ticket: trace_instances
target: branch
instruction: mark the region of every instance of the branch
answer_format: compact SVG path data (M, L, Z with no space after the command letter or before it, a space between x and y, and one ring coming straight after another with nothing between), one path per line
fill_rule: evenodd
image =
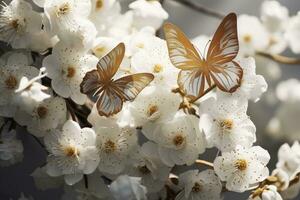
M201 165L205 165L209 167L214 168L213 163L212 163L208 161L198 159L198 160L195 161L195 163Z
M212 17L220 19L222 19L226 16L222 13L220 13L208 8L207 8L204 6L197 3L197 4L188 0L170 0L186 6L194 10L205 14Z
M274 54L263 52L258 51L257 53L256 51L256 54L264 57L269 58L277 62L284 64L296 64L300 65L300 60L299 58L295 58L283 56L282 55Z

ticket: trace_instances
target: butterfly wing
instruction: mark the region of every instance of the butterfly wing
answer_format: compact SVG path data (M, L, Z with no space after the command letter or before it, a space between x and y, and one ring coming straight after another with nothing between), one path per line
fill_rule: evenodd
M121 111L123 104L124 101L130 101L134 99L142 90L144 88L154 79L153 75L149 73L138 73L140 74L135 74L126 76L112 82L109 88L104 89L97 102L97 108L99 115L105 116L108 117Z
M197 51L193 45L185 35L179 28L174 25L170 23L166 23L164 26L165 37L167 42L169 55L171 61L174 66L180 69L183 69L179 73L177 82L181 90L185 93L187 97L191 99L195 99L201 96L209 89L213 86L213 82L209 80L206 80L206 75L205 68L203 67L205 63L199 55Z
M190 70L181 70L178 76L178 80L177 82L179 86L183 91L186 95L186 97L190 99L190 101L197 100L195 99L199 98L204 95L207 91L213 87L214 87L214 84L210 76L207 76L206 73L198 69L192 69Z
M208 70L209 75L214 82L218 88L226 92L233 92L240 86L242 77L243 75L243 71L239 64L231 60L233 60L237 55L239 50L238 36L237 31L237 18L235 14L231 13L225 17L219 26L213 38L208 50L206 61L206 66Z
M202 60L194 46L180 29L174 25L170 23L166 23L164 26L164 30L165 36L167 43L169 55L171 61L174 66L178 68L183 70L187 70L195 68L199 68L202 64Z
M125 47L124 43L120 43L112 50L106 55L102 58L100 59L97 65L97 70L99 74L100 80L105 83L106 82L110 81L111 79L115 74L118 70L121 63L124 57L125 51Z
M99 98L96 104L98 112L99 115L108 117L121 111L123 105L123 101L122 99L114 89L108 88L106 89L104 89Z
M110 82L113 76L114 76L118 69L121 63L124 56L125 51L125 47L123 43L120 43L111 51L105 56L99 60L97 64L97 68L98 69L87 72L83 79L83 80L80 85L80 88L81 92L90 96L95 96L101 93L103 89L102 86Z
M134 100L137 95L151 82L154 78L153 74L149 73L137 73L139 74L134 74L123 77L113 82L114 87L115 89L118 93L121 98L125 101L130 101Z

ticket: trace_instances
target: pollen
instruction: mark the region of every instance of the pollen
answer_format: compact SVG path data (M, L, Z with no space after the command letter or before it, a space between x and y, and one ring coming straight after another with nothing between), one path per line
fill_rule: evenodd
M70 66L67 68L67 77L70 78L74 77L76 73L76 71L74 67Z
M65 148L64 147L64 152L67 157L75 157L79 155L79 153L78 149L73 146L69 146Z
M65 15L70 12L71 8L69 4L70 3L66 3L62 4L58 9L57 12L57 16L60 16Z
M138 169L142 174L148 174L152 172L146 167L148 166L143 165L145 166L139 166Z
M37 109L37 113L40 119L41 118L45 118L48 112L48 109L44 106L39 106Z
M148 107L147 114L149 117L151 116L158 111L158 107L155 105L151 105Z
M115 143L113 141L109 140L107 140L104 145L104 149L105 153L110 153L114 152L117 148Z
M96 3L96 9L99 10L103 7L103 0L97 0Z
M246 43L250 43L252 40L252 36L248 34L247 34L243 36L243 41Z
M163 70L163 66L159 64L156 64L153 69L154 74L155 73L159 73Z
M196 193L201 191L202 189L202 187L200 183L196 182L192 188L192 192L196 192Z
M11 27L12 27L17 30L19 27L19 23L18 19L15 19L10 22Z
M178 147L179 146L181 146L185 141L185 136L184 138L181 134L177 134L173 139L173 144Z
M103 46L104 47L98 47L94 49L94 52L97 57L102 57L104 54L106 50L107 49Z
M234 167L235 165L236 168L237 169L241 171L243 171L247 169L248 164L246 160L244 159L240 159L236 160Z
M8 77L5 81L6 88L11 90L16 88L17 84L18 84L17 79L13 76L12 75L8 76Z
M142 49L143 47L144 49L144 44L143 43L139 43L135 46Z
M231 130L233 127L233 121L230 119L226 119L220 122L220 127L226 130Z

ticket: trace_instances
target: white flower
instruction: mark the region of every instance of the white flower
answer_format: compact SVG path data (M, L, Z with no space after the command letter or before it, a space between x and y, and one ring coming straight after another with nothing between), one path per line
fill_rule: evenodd
M248 56L248 55L252 55L254 54L256 50L262 50L266 48L268 46L269 42L269 35L266 29L258 19L257 17L245 15L240 15L237 22L238 24L238 33L240 44L240 54Z
M249 198L248 200L282 200L282 198L280 194L278 193L277 188L276 186L272 185L268 185L258 189L259 190L258 192L254 192Z
M90 16L90 20L94 23L98 31L98 35L101 36L107 36L107 31L113 26L116 21L115 21L120 15L121 17L121 9L120 2L116 0L92 0L92 8Z
M297 173L300 168L300 145L298 141L295 141L293 145L291 147L286 143L281 146L278 151L278 161L276 165L277 168L281 169L286 172L289 176L291 176L296 173Z
M118 45L118 41L115 39L108 37L99 37L95 39L92 50L93 54L99 58L99 59L106 55L107 54L115 47Z
M48 88L36 81L39 79L39 76L30 80L29 81L27 77L22 77L20 81L19 88L15 91L20 94L16 97L16 100L20 106L24 108L25 107L30 107L38 102L40 102L46 99L51 97L52 96L44 92L44 91L48 90Z
M282 137L292 142L300 139L299 131L300 129L299 119L300 113L299 100L295 101L296 100L290 100L292 101L287 101L279 105L273 117L270 121L267 127L267 129L272 135ZM294 116L292 117L286 117L288 116Z
M129 155L136 146L137 144L137 136L135 128L125 127L120 127L116 124L110 127L104 127L100 125L96 124L94 128L97 135L97 146L100 159L98 169L102 172L113 174L117 174L121 172L125 167L128 162Z
M209 169L201 172L198 171L200 170L190 170L183 173L179 175L179 185L182 189L177 195L175 199L176 200L195 200L193 199L202 200L219 200L223 199L221 197L222 185L219 178L215 175L214 171Z
M223 152L224 151L230 151L234 149L238 145L248 148L256 141L256 137L255 133L257 129L246 113L248 105L247 101L243 99L239 98L227 97L223 96L222 98L210 98L202 102L199 110L200 118L199 126L206 136L209 147L216 147Z
M130 111L134 119L136 126L142 126L148 122L161 122L173 118L179 107L181 100L179 95L171 92L171 91L161 87L157 86L151 86L143 89L143 90L137 97L129 106Z
M300 189L300 178L299 180L300 173L297 173L293 175L290 178L290 180L294 180L293 181L286 190L282 191L281 194L284 200L285 199L294 199L299 195Z
M214 162L214 169L216 173L222 181L226 181L226 188L231 191L239 192L243 192L249 189L250 187L255 186L265 179L269 175L269 171L266 166L270 159L269 153L265 150L258 146L255 146L248 149L245 149L238 145L237 148L230 152L226 152L216 158Z
M65 189L65 193L62 198L62 200L68 200L72 199L81 200L103 200L112 199L111 194L107 185L105 184L101 175L98 171L95 171L95 172L86 176L86 180L82 180L74 185L72 186L66 186Z
M199 130L198 124L198 120L195 116L178 113L173 119L169 121L165 121L161 123L156 123L153 129L153 125L143 127L143 132L147 138L153 140L158 144L158 148L159 154L163 162L168 166L181 165L185 164L189 165L193 164L200 154L204 152L206 145L204 134Z
M177 86L177 78L179 70L173 66L170 60L168 55L168 51L166 41L154 36L149 36L150 40L147 46L143 48L132 56L131 62L132 70L135 72L148 72L153 73L154 77L155 77L153 83L156 84L162 84L168 86L172 89Z
M291 49L294 53L299 54L300 52L300 17L300 13L299 11L297 15L292 17L289 21L286 29L285 36L286 40L287 40L289 45Z
M63 43L59 42L54 48L52 54L46 57L43 61L43 65L46 69L48 74L47 76L52 79L51 83L52 87L56 93L65 98L70 97L75 103L80 104L84 104L86 100L86 95L80 92L80 84L86 72L96 67L98 60L98 58L92 55L87 54L75 48L66 47Z
M300 100L300 81L297 79L288 79L288 80L280 82L277 86L276 91L276 95L278 99L284 102L287 101L296 101Z
M271 175L277 179L276 182L280 184L278 184L276 185L278 190L282 191L287 189L289 185L290 178L288 173L282 169L280 168L275 168L277 169L273 170Z
M254 58L250 57L246 58L242 58L239 62L239 63L243 70L243 77L241 82L241 86L237 89L237 91L231 94L229 93L225 93L221 91L218 90L218 94L220 94L230 96L237 96L238 99L239 95L241 97L253 100L255 102L259 100L262 93L266 92L268 86L263 76L261 75L257 75L256 72L256 67Z
M41 15L37 12L33 11L31 5L27 2L23 0L12 0L8 6L5 2L1 5L2 9L0 13L0 40L11 44L13 48L28 48L30 43L31 38L33 33L40 31L42 26L42 20Z
M66 121L67 115L67 110L65 100L59 97L52 97L41 102L22 108L17 111L14 119L22 126L27 126L27 130L32 134L38 137L43 137L49 130L54 129Z
M61 177L52 177L47 174L46 168L45 166L40 168L41 167L36 168L34 172L30 175L32 176L36 187L40 190L46 190L50 189L57 188L61 187L64 183L64 179Z
M16 162L21 162L23 158L23 145L21 141L17 139L16 134L16 130L7 130L8 127L4 127L0 135L0 166L8 166L18 163Z
M36 77L39 73L38 69L28 65L28 60L26 55L22 53L12 53L3 56L0 60L0 75L1 73L0 80L0 92L2 95L0 99L0 115L7 117L13 117L18 107L16 103L17 97L19 94L15 92L19 88L22 77L26 77L29 79Z
M85 128L81 129L78 123L70 120L63 125L62 131L56 130L46 136L44 140L47 148L50 154L47 160L47 173L51 176L59 176L64 175L65 182L69 185L72 185L81 180L84 174L91 174L97 167L99 160L96 145L95 147L96 136L93 130L89 128Z
M148 193L152 193L160 191L164 186L167 179L168 179L171 168L170 168L163 164L159 157L158 150L158 148L156 144L151 142L147 142L143 144L141 148L139 148L137 154L133 154L132 159L134 160L128 168L128 172L127 174L134 177L141 177L141 184L145 186L147 188L148 192Z
M168 13L166 12L158 1L137 0L135 1L129 5L129 8L132 9L134 17L134 26L138 29L139 29L146 26L150 26L157 30L162 25L163 21L167 19L168 17Z
M51 30L54 33L58 33L62 30L66 30L69 28L73 29L72 28L78 25L76 25L77 19L83 19L88 17L91 11L91 1L89 0L45 0L44 7L45 14L49 22Z
M156 37L155 36L155 29L154 29L151 27L145 27L143 28L137 32L135 32L127 37L125 40L126 47L127 47L126 51L126 55L131 56L138 52L139 51L145 49L149 50L154 48L157 44L158 47L155 48L157 48L162 44L161 40Z
M283 31L289 18L289 12L287 8L283 6L277 1L271 0L272 1L267 0L263 2L261 6L261 17L262 21L267 29L271 32L274 32Z
M276 81L281 78L282 73L281 66L276 62L271 59L261 56L257 55L255 57L256 68L257 74L261 74L268 82L275 81Z
M110 187L110 191L111 191L113 195L115 200L133 199L134 200L144 200L148 199L146 198L147 188L140 184L141 179L137 177L132 177L125 175L121 175L123 176L120 176L115 180L111 183Z

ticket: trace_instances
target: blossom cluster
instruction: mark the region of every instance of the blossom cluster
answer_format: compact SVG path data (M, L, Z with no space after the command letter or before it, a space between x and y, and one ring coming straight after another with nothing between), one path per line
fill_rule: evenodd
M268 87L264 77L256 73L256 52L281 53L289 46L295 54L300 52L299 37L299 15L290 17L287 9L275 1L265 1L262 5L261 21L252 16L242 15L238 16L238 32L240 43L240 52L235 61L243 68L243 76L240 87L234 93L226 93L217 89L211 91L196 101L188 104L188 109L182 107L186 102L186 98L180 92L176 92L179 69L175 68L169 58L167 43L156 34L169 15L158 1L136 0L129 5L129 10L122 14L120 1L116 0L35 0L31 2L23 0L12 0L9 4L3 3L0 15L0 40L10 45L11 49L0 57L0 128L0 166L4 167L23 161L23 142L17 137L17 133L25 130L44 146L47 153L46 164L34 170L32 174L37 188L43 190L59 187L64 187L63 199L138 199L215 200L222 199L224 190L241 193L247 191L253 191L248 199L279 200L283 197L289 199L296 197L300 189L300 145L296 141L292 147L285 143L279 150L277 167L271 174L267 166L270 159L269 152L256 144L256 127L247 113L248 102L258 102ZM126 52L116 76L120 77L130 74L146 72L154 75L154 80L138 94L133 101L124 102L122 111L110 117L99 116L97 105L80 90L80 86L86 73L96 68L98 61L121 42L125 44ZM195 169L195 164L201 164L201 158L208 148L215 148L218 152L206 170ZM202 35L193 40L194 45L202 52L211 37ZM290 99L290 95L279 87L278 92L282 99ZM185 169L177 175L175 168ZM26 199L23 193L20 199ZM277 115L284 117L285 113Z

